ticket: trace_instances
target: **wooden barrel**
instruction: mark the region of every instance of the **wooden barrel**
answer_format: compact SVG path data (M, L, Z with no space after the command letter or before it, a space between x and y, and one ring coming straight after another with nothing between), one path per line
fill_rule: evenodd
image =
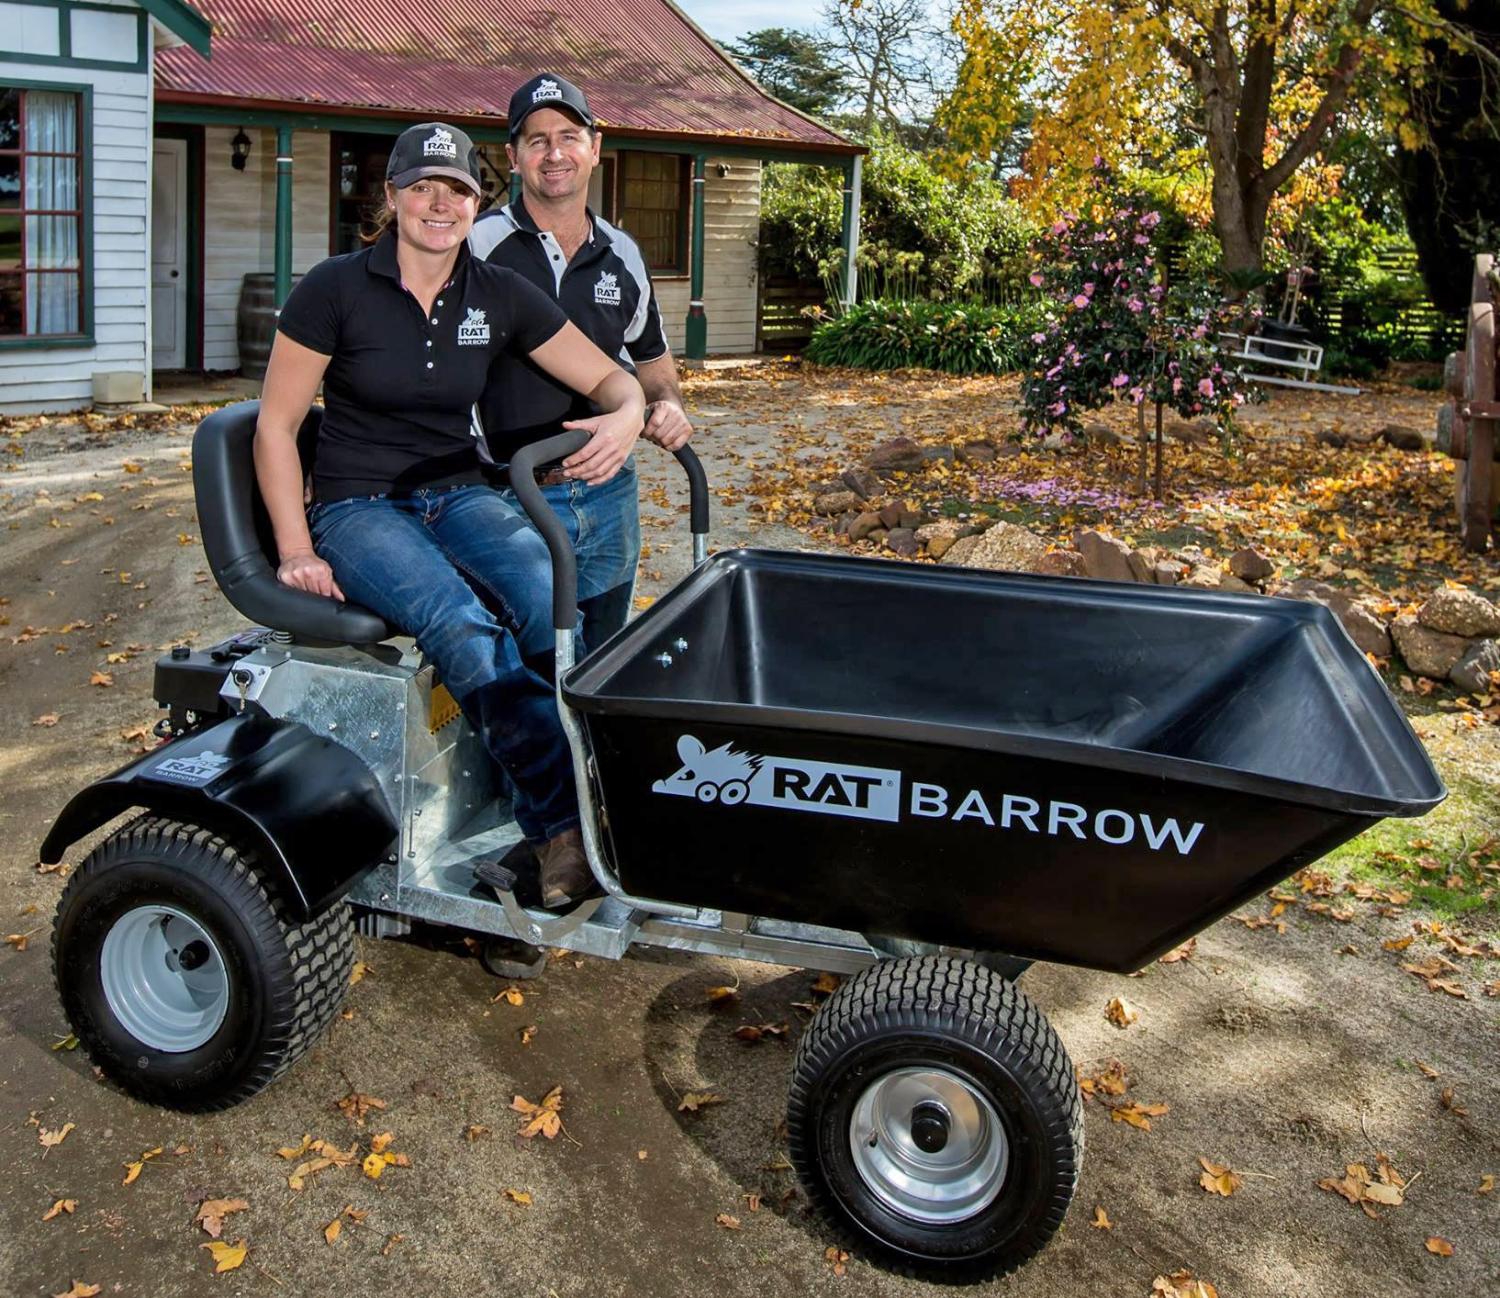
M275 277L273 273L255 272L244 275L237 311L237 343L242 377L258 379L264 377L276 328L275 293ZM293 275L292 284L300 280L301 275Z

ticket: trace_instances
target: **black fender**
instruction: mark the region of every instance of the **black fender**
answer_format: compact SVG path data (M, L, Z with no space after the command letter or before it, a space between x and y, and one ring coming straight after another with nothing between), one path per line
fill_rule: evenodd
M337 900L363 872L394 851L398 823L373 773L356 754L299 723L243 713L173 741L124 766L75 795L60 814L38 852L42 863L58 863L67 847L125 810L138 807L221 833L252 849L266 872L266 881L302 922Z

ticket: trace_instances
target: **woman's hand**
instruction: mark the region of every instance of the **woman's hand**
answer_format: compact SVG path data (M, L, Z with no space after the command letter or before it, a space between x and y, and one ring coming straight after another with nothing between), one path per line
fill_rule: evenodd
M641 409L633 403L625 409L581 420L565 421L562 426L567 429L587 431L593 435L585 446L562 462L570 477L597 486L612 479L624 464L642 431Z
M282 558L276 576L281 583L290 587L342 601L346 598L334 579L330 565L310 550L294 553Z

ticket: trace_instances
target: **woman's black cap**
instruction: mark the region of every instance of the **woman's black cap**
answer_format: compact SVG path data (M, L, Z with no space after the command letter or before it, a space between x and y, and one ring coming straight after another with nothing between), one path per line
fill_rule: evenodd
M477 196L483 193L478 154L472 141L463 130L443 123L429 122L410 127L398 137L388 160L387 179L398 188L404 188L424 177L436 176L466 184Z

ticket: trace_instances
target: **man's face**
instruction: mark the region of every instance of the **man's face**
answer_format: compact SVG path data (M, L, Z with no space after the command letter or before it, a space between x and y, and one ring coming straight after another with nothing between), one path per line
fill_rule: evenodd
M506 148L512 168L520 175L524 196L550 202L575 198L586 200L589 180L600 156L600 137L569 114L550 108L540 108L526 116L520 134Z

